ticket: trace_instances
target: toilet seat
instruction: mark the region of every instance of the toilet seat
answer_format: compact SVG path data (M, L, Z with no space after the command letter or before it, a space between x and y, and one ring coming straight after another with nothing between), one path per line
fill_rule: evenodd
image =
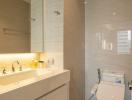
M103 82L103 81L98 85L98 89L96 94L97 100L124 100L125 89L125 85L123 84L114 83L110 82Z

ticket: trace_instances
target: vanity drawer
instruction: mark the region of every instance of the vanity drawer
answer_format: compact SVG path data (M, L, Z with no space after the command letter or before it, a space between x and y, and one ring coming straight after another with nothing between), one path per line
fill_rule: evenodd
M48 93L41 96L34 100L69 100L69 85L67 84L65 84L49 92Z

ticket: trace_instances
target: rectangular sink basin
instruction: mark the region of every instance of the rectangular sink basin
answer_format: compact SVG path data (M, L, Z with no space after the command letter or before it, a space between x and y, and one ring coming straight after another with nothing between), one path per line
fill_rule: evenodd
M3 75L2 73L0 76L0 85L3 85L1 86L6 85L18 82L24 80L34 77L35 77L36 73L36 70L32 69L26 69L20 72L21 71L17 72L8 73Z
M23 71L13 72L5 74L0 74L0 86L4 86L12 84L17 84L23 81L25 81L26 83L27 80L39 78L39 76L42 77L40 76L44 77L48 77L46 76L51 75L55 72L57 71L46 69L23 69Z

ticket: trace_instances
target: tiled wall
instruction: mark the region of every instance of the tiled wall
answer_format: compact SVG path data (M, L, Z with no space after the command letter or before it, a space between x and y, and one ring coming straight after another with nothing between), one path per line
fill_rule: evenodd
M43 55L42 53L41 59L46 59L44 60L48 59L50 60L54 59L54 63L56 64L53 64L57 67L63 68L63 32L64 34L63 30L63 26L64 22L63 23L64 9L64 1L62 0L56 0L54 3L53 0L45 0L45 5L44 9L45 13L44 18L44 49L45 53Z
M128 31L128 30L132 31L132 11L131 13L132 5L131 7L132 1L130 0L86 0L85 11L86 15L85 16L85 23L86 21L85 28L86 33L85 36L85 54L86 56L85 61L86 69L85 67L86 77L86 100L87 100L90 95L90 91L93 85L98 82L97 75L97 70L98 68L111 70L118 71L123 71L125 74L126 91L125 100L130 100L130 91L128 90L127 83L129 81L132 79L132 48L130 48L130 52L127 54L122 54L118 53L117 48L118 43L117 41L118 35L117 35L119 31ZM105 47L109 47L109 44L112 44L112 48L105 48L104 50L104 44L105 46ZM105 40L105 45L104 43Z

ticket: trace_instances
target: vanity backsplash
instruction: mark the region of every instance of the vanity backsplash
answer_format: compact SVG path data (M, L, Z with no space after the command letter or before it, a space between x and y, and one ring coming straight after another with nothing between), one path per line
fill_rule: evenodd
M27 67L35 68L37 66L37 62L34 62L39 60L39 54L35 53L21 53L19 54L0 54L0 72L2 72L5 67L6 71L8 71L12 70L12 67L16 68L18 66L22 66L22 68L27 68L25 67L29 68Z

